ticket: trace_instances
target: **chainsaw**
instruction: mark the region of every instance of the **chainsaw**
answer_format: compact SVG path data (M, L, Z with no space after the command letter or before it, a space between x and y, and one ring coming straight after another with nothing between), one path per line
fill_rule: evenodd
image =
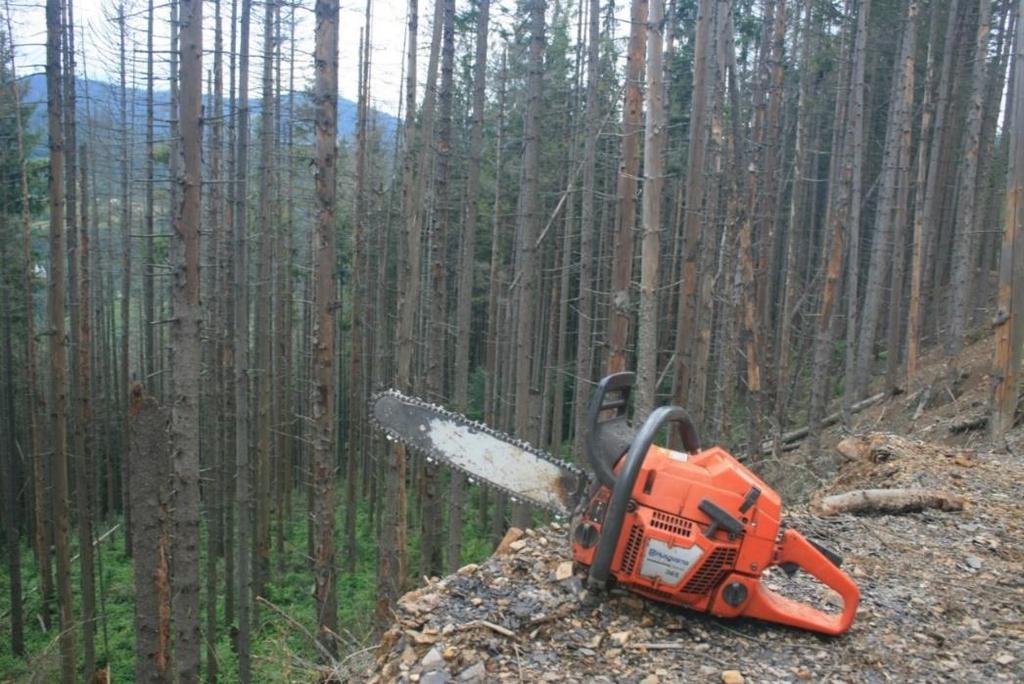
M375 394L371 401L371 420L387 437L423 454L429 462L440 462L507 494L512 502L527 502L573 520L572 541L573 560L587 570L587 588L598 593L617 585L650 599L726 617L756 618L836 636L850 629L859 601L859 588L840 567L842 558L794 530L781 528L781 501L779 495L720 446L701 450L694 424L680 406L657 407L637 430L628 418L629 397L636 377L631 373L617 373L602 379L588 404L584 443L590 474L517 439L439 407L391 390ZM838 594L843 604L841 612L826 612L775 592L762 583L762 573L775 565L791 576L801 569ZM653 443L665 428L677 429L684 451L675 451Z

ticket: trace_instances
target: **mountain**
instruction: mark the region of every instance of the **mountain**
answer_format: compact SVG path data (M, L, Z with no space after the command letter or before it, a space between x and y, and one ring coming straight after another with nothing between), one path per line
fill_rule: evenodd
M78 78L76 82L76 93L78 97L77 120L84 124L88 112L95 119L119 120L119 85L97 80ZM37 105L29 121L30 129L38 131L45 131L46 107L46 83L45 74L40 72L23 79L27 83L26 102ZM339 96L338 105L338 134L341 139L354 138L357 118L357 103ZM136 128L141 130L145 126L146 106L146 92L144 88L129 88L128 100L131 111L130 117ZM168 90L158 90L154 92L155 115L155 133L158 138L166 134L170 94ZM283 116L287 117L289 97L295 97L296 121L309 119L301 114L311 106L311 99L308 93L298 91L291 94L284 94L281 108ZM392 139L399 121L393 116L385 112L374 110L375 119L384 139ZM261 108L261 100L250 98L250 121L257 125Z

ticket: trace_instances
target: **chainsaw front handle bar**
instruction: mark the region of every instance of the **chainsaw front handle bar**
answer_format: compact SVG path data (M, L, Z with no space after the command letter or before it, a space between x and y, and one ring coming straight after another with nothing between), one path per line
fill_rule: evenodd
M610 489L614 489L617 478L612 468L622 454L617 452L611 461L599 454L595 443L598 438L598 426L609 427L613 422L626 424L630 393L637 377L631 372L619 372L604 377L599 383L588 404L586 424L588 428L584 436L584 449L590 464L599 482ZM701 450L695 426L684 411L683 418L675 419L685 450L689 453L695 453ZM651 433L644 454L658 431L664 425L664 420ZM658 411L652 413L643 427L645 430ZM641 439L642 435L638 433L629 444L634 445ZM609 394L615 395L606 400Z
M734 574L721 585L726 588L732 581L744 584L749 592L749 598L743 605L733 608L723 601L717 601L714 613L727 617L733 617L738 615L767 620L831 635L839 635L847 631L853 622L859 603L860 596L859 589L850 577L799 532L787 528L777 546L773 565L795 564L838 594L843 602L842 612L835 614L826 613L807 604L783 596L766 587L762 581L744 575Z
M650 448L661 429L668 423L678 424L686 449L698 450L696 431L690 418L683 408L672 406L665 406L654 409L631 443L622 467L617 476L612 473L612 492L588 577L588 587L600 590L606 589L612 561L622 530L625 515L640 470Z

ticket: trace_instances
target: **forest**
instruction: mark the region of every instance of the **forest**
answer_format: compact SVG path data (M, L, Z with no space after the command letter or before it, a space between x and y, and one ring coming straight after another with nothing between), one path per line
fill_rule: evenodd
M112 0L79 8L73 0L18 4L4 0L0 38L0 458L5 546L0 571L0 679L7 681L310 681L374 648L404 592L488 557L507 529L550 523L551 517L385 439L367 413L371 394L391 387L457 411L565 459L582 463L586 404L597 381L610 372L635 370L634 412L642 417L664 403L686 407L707 444L721 444L764 477L785 478L806 465L793 454L819 452L824 430L891 396L922 392L921 359L938 354L945 379L926 392L959 394L964 347L990 339L985 428L998 437L1016 425L1024 308L1024 0L434 0L367 0L342 9L338 0Z

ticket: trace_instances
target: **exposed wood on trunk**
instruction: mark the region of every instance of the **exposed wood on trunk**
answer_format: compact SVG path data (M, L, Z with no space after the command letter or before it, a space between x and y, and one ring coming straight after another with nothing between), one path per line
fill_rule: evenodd
M1024 1L1018 0L1012 71L1013 77L1007 102L1010 142L1010 168L1007 178L1002 246L999 267L999 281L997 311L994 322L996 347L993 374L993 409L990 425L993 435L1001 435L1013 426L1019 398L1018 379L1021 361L1019 351L1024 343L1024 283L1020 282L1024 274L1024 48Z

